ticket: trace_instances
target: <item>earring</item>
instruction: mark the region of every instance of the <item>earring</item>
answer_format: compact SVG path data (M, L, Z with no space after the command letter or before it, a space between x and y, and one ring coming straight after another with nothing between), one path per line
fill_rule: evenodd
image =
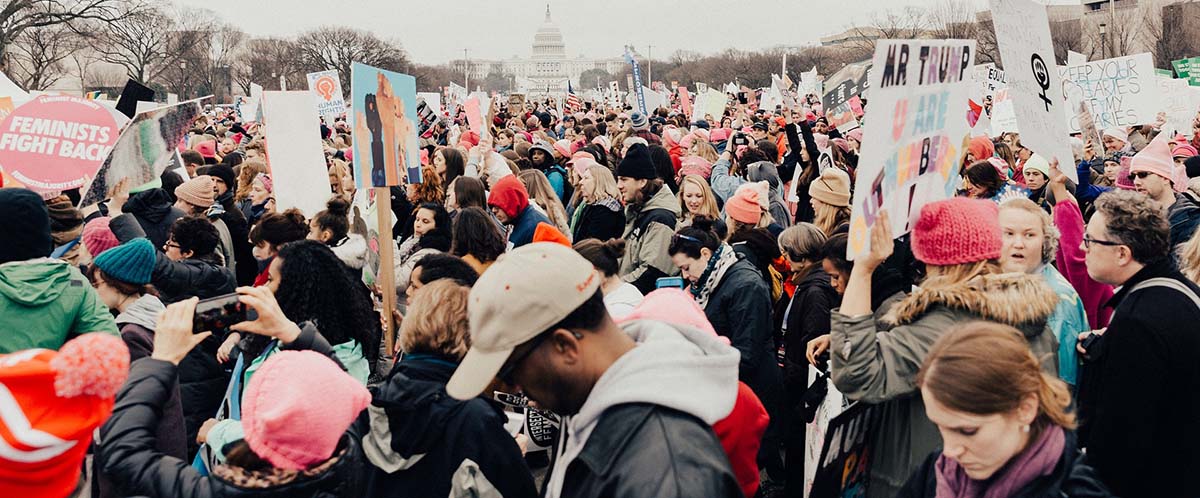
M1026 424L1021 426L1021 431L1026 433L1030 432L1030 425Z

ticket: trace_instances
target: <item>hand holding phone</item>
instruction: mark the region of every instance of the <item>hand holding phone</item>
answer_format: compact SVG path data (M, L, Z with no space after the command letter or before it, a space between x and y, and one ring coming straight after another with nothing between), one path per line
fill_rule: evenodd
M685 280L681 277L677 276L675 277L661 277L656 280L656 288L676 288L683 289L685 286Z

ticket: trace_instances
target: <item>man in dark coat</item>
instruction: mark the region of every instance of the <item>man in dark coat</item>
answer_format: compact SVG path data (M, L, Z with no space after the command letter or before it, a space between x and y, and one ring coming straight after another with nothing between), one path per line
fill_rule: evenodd
M247 221L243 213L237 207L233 198L235 189L237 185L232 167L222 164L198 168L198 175L208 175L214 179L215 191L215 201L222 206L223 212L217 215L224 223L230 232L235 258L235 272L238 285L245 286L252 285L259 272L248 238L249 228Z
M151 188L140 192L133 192L121 208L123 212L133 215L146 235L157 248L161 248L167 241L169 230L175 220L185 215L182 211L173 207L175 200L164 190L160 188ZM115 217L116 213L109 216Z
M1079 387L1080 443L1087 451L1088 460L1115 495L1126 497L1147 496L1200 496L1200 478L1193 470L1200 467L1200 402L1200 339L1200 288L1186 279L1172 264L1169 248L1170 226L1160 207L1151 199L1137 193L1118 190L1104 193L1094 202L1096 211L1086 228L1084 241L1087 269L1092 279L1121 288L1108 303L1115 308L1109 327L1087 349Z

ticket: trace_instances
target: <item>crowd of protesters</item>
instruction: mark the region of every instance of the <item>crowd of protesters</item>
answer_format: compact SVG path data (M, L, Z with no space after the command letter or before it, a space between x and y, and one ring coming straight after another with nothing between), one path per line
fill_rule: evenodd
M376 497L805 496L809 424L828 391L876 408L865 497L1198 496L1200 490L1200 403L1200 210L1200 119L1191 130L1163 130L1163 122L1103 130L1101 141L1075 139L1075 165L1059 164L1022 145L1019 134L972 137L961 166L960 196L923 205L903 237L890 232L889 212L872 226L869 253L849 261L847 243L862 129L830 125L814 95L795 95L773 109L758 109L754 92L730 96L723 115L688 116L677 100L646 113L629 105L588 101L564 110L549 98L509 105L497 98L480 133L470 129L461 104L444 110L421 136L422 180L375 199L395 217L394 240L382 240L364 220L366 194L355 190L352 128L342 119L320 125L330 180L326 208L313 216L276 208L264 131L223 108L207 111L187 135L184 168L146 185L116 184L101 204L76 208L80 193L0 189L0 482L3 496L371 496ZM223 330L196 330L198 301L232 294L253 314ZM379 249L390 247L394 268L379 268ZM387 321L397 322L394 350L386 350ZM396 309L383 310L378 295L397 294ZM381 289L379 272L391 272L395 289Z

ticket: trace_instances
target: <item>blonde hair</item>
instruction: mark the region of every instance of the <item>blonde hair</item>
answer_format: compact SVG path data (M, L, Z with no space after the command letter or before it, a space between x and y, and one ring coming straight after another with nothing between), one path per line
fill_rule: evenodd
M922 282L921 287L929 290L949 287L963 283L979 276L1002 273L997 260L984 260L974 262L951 265L926 265L926 279Z
M702 139L698 139L693 142L694 147L696 148L695 155L705 159L711 164L717 163L719 157L716 150L712 145L712 144Z
M1042 263L1047 263L1053 259L1059 243L1060 237L1060 233L1049 214L1034 202L1027 198L1015 198L1004 202L1000 207L1000 210L1009 209L1019 210L1032 214L1038 218L1041 223L1041 227L1043 231L1043 238L1041 260Z
M1200 230L1197 230L1193 235L1189 241L1184 244L1180 250L1179 259L1182 272L1187 278L1196 283L1200 283Z
M543 173L537 170L531 169L519 172L518 177L525 186L530 197L545 213L553 225L561 231L569 240L571 232L569 226L569 219L566 214L565 209Z
M237 181L237 186L235 196L235 200L240 201L248 198L252 190L253 182L260 174L264 174L268 172L267 163L257 160L251 160L242 162Z
M590 195L593 201L609 198L618 199L621 197L614 177L611 171L608 167L599 164L595 164L588 167L587 172L591 174L594 182L594 187L593 192L586 192L582 194L585 199Z
M350 175L350 169L346 163L346 162L336 159L332 159L332 164L328 171L329 176L333 177L337 181L336 188L332 182L331 184L331 188L334 194L342 194L342 188L341 183L344 176Z
M700 213L696 215L710 218L716 220L720 218L720 211L717 205L715 196L706 180L701 175L685 175L679 185L679 191L677 195L681 210L681 219L687 219L691 216L683 199L685 188L689 183L701 189L703 199L700 208Z
M1014 413L1027 396L1036 396L1038 403L1037 414L1031 426L1034 437L1048 426L1058 426L1069 430L1076 426L1075 416L1067 411L1071 401L1069 389L1064 382L1043 372L1039 361L1020 332L1011 326L991 322L977 321L967 323L954 328L943 335L934 343L916 377L918 387L928 391L938 402L955 411L984 415Z
M830 204L822 202L815 211L814 223L827 237L833 235L835 230L842 224L849 221L851 214L851 208L848 206L834 206Z
M407 353L423 352L436 354L459 360L463 358L470 346L469 327L467 308L469 289L449 279L441 279L423 286L409 297L408 312L400 327L399 338L400 347Z

